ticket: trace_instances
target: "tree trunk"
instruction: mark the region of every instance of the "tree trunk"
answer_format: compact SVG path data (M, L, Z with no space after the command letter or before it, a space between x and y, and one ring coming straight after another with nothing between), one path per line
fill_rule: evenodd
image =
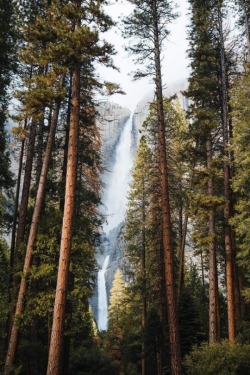
M167 332L168 332L167 309L166 287L165 278L165 273L164 254L162 237L160 242L159 249L159 255L160 265L159 263L160 269L161 280L160 291L160 318L162 326L162 341L163 339L162 345L160 349L160 354L159 375L165 374L165 373L169 359L170 359L168 347L168 336Z
M10 263L9 261L10 268L8 286L9 295L8 296L9 300L9 304L11 303L12 299L13 280L14 272L15 249L16 239L16 231L18 216L19 198L20 194L21 180L23 164L25 142L23 139L21 147L19 158L19 163L17 181L16 188L15 201L13 217L13 221L11 237L10 256ZM5 346L7 350L8 344L10 338L12 322L12 312L9 312L6 323L6 333ZM27 119L25 119L24 129L26 129L27 123Z
M146 288L147 290L146 284L147 280L146 279L146 242L145 225L146 221L145 202L145 194L144 183L143 181L142 194L142 250L141 254L142 270L142 284L143 282L142 289L142 329L143 333L142 346L142 360L141 373L142 375L146 375L146 367L145 346L145 329L147 314L147 309Z
M31 182L32 167L33 163L35 143L36 133L36 123L33 119L30 126L30 129L28 143L26 155L26 160L24 177L23 184L21 202L19 212L18 223L18 227L16 239L16 255L20 257L20 244L23 242L24 238L26 221L28 204L29 195Z
M69 270L72 233L74 208L75 193L77 165L77 149L78 139L79 117L80 95L80 63L75 60L72 84L72 105L70 123L69 143L68 152L67 172L65 194L65 200L62 230L60 252L57 283L54 307L53 319L47 371L47 375L59 375L60 373L61 354L63 343L63 338L65 314L65 310L67 298L67 290Z
M228 110L227 87L227 82L225 58L224 43L222 23L222 18L220 4L218 4L219 37L220 46L221 76L222 115L223 135L223 150L224 160L223 164L224 182L224 196L226 202L224 208L225 241L226 263L227 300L228 318L228 329L229 341L234 342L235 340L235 318L234 295L234 254L232 242L232 230L229 221L231 217L231 210L230 204L231 200L230 181L229 155L228 148L229 137L228 132L229 121Z
M205 285L205 280L204 267L204 263L203 254L202 249L200 254L201 256L201 274L203 288Z
M154 45L155 71L156 75L155 79L156 87L157 109L158 143L158 149L160 164L160 175L162 211L163 231L163 241L166 287L167 305L169 330L171 361L172 375L178 375L182 373L181 366L180 341L175 294L174 265L171 244L171 223L169 197L168 174L166 151L165 132L162 87L161 69L160 56L159 35L158 28L157 15L156 0L153 0L152 5L153 9Z
M68 150L69 136L70 119L71 113L71 104L72 84L72 72L70 68L69 77L69 93L67 109L67 115L65 127L65 141L64 146L63 163L62 170L61 185L63 189L65 186L66 181L67 163ZM63 191L60 197L60 209L63 213L64 207L64 200Z
M246 33L247 45L247 61L249 64L250 60L250 38L249 21L249 17L247 9L247 2L246 0L242 0L242 4L244 19Z
M218 341L219 330L218 317L218 291L217 268L216 252L215 241L215 219L214 210L212 206L209 210L208 230L208 234L210 238L209 247L209 342L213 343ZM207 155L207 165L209 177L208 182L208 193L212 201L213 193L213 179L211 170L212 168L212 145L211 136L209 136L206 143Z
M38 125L37 137L36 148L36 158L35 171L35 175L36 187L38 187L39 183L40 177L43 161L43 156L44 148L43 150L44 132L44 114L43 117L39 122ZM45 111L45 108L42 110Z
M23 139L21 146L20 154L19 157L19 161L18 174L16 187L15 202L13 218L13 222L11 239L10 256L10 264L11 274L12 274L13 269L14 265L15 247L16 241L16 230L18 214L19 199L20 193L21 180L23 163L24 151L25 146L25 142ZM27 119L25 119L24 128L25 130L27 126ZM11 280L12 280L12 276L11 276Z
M32 259L32 251L35 244L36 237L38 229L39 222L44 196L49 165L51 157L52 149L55 136L55 132L57 123L60 105L61 104L57 103L54 113L53 120L51 124L47 145L40 178L36 199L32 220L26 252L23 270L23 274L20 285L16 307L15 314L15 318L22 314L24 305L24 295L27 289L27 281L26 276L29 269L31 265ZM8 350L6 359L5 370L4 374L6 375L10 374L14 363L17 347L19 328L14 320L12 327Z
M180 243L179 263L179 273L178 292L178 297L180 297L181 291L184 284L184 268L185 252L185 248L187 231L188 219L188 215L186 214L185 213L184 224L182 231L182 237Z

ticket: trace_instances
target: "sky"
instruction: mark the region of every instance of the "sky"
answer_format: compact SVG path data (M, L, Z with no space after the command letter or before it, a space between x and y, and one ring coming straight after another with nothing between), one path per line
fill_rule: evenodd
M114 58L115 65L120 68L120 73L109 68L99 67L98 70L101 80L111 81L120 84L121 88L125 91L126 95L116 94L112 96L109 100L129 108L132 112L138 103L145 95L153 90L154 86L150 78L144 78L138 81L134 82L130 74L136 67L133 62L132 58L125 50L125 45L129 43L129 39L125 40L121 35L121 33L117 27L115 27L104 35L105 39L114 45L117 51L117 55ZM188 5L187 0L176 0L175 2L178 6L177 10L180 15L169 27L170 34L164 46L163 53L162 69L163 79L163 83L165 87L174 82L188 77L188 63L187 54L188 42L186 38L186 29L188 22ZM125 15L128 15L132 8L125 0L120 0L112 4L107 7L107 12L119 25L119 18Z

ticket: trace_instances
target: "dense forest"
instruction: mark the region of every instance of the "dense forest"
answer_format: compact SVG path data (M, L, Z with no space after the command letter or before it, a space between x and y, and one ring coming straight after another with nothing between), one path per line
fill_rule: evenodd
M190 75L187 89L182 94L188 103L187 108L182 108L177 96L165 97L162 79L163 53L167 53L167 42L170 24L178 17L178 9L171 0L128 0L134 9L116 25L106 10L108 0L0 0L0 342L0 368L3 375L63 375L181 375L242 375L250 373L250 113L250 0L189 0L189 25L186 32L189 43ZM135 80L147 76L154 82L155 95L144 123L132 170L126 217L119 233L124 245L124 268L117 270L110 293L107 331L99 331L90 303L96 281L97 265L95 254L99 244L105 217L100 211L102 185L100 176L103 171L102 141L98 124L98 94L109 96L122 90L116 82L107 82L99 78L96 69L101 64L113 69L114 46L104 40L105 34L112 27L122 27L125 42L138 67L134 74ZM15 173L13 167L13 152L17 155Z

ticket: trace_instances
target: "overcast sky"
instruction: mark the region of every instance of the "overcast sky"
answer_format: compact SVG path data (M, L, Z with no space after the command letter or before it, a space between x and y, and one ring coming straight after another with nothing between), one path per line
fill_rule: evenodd
M115 26L112 30L105 34L105 39L114 45L118 53L114 58L115 64L120 68L120 74L112 69L98 68L99 74L102 80L112 81L120 84L126 95L117 95L112 96L111 100L121 105L129 108L133 110L138 102L149 92L153 90L153 85L148 77L134 83L129 75L135 68L132 59L125 50L124 46L129 42L121 37L121 33ZM173 82L188 77L188 68L187 53L188 43L186 39L186 27L188 22L187 11L187 0L176 0L180 16L171 24L169 28L171 32L165 44L163 53L164 59L162 63L163 83L166 87ZM125 0L120 0L114 4L107 7L107 13L119 24L119 18L130 13L131 7Z

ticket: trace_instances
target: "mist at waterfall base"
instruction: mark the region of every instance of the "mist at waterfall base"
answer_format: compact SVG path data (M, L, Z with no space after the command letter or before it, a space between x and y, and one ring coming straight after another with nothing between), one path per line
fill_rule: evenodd
M130 174L133 162L132 143L132 136L133 114L131 114L128 120L125 124L115 151L115 157L113 167L110 173L103 195L103 204L105 208L105 213L107 216L107 222L103 227L103 231L108 235L109 231L119 225L124 219L126 209L128 188L129 189ZM98 314L97 321L99 330L107 330L107 324L108 306L105 273L108 267L109 259L109 255L107 255L101 268L98 273Z

